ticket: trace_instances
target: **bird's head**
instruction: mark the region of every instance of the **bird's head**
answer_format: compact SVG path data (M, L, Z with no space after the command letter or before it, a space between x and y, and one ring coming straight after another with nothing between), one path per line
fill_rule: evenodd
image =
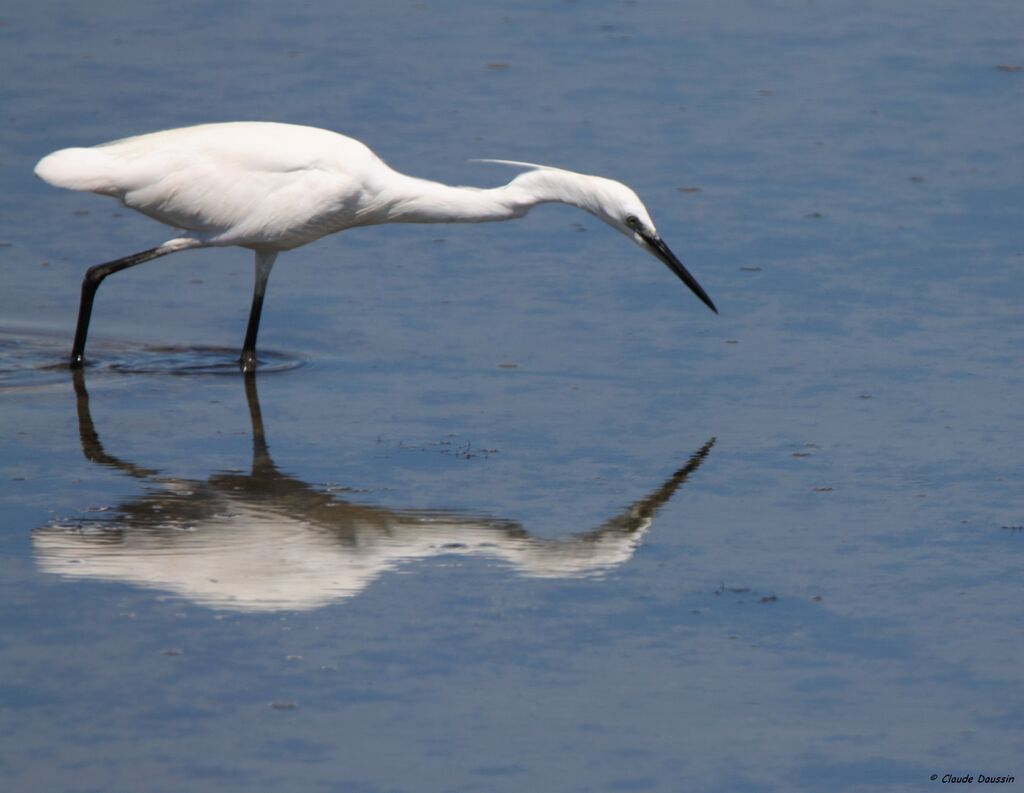
M669 248L660 236L645 206L633 190L620 182L603 177L585 176L584 186L587 194L587 202L582 207L633 241L637 245L663 262L676 276L680 278L707 307L717 314L717 308L705 291Z
M582 174L556 168L528 163L499 160L484 161L527 167L533 169L517 176L510 185L519 188L529 195L533 203L556 201L573 205L589 212L632 240L637 245L663 262L709 308L717 314L717 308L702 287L673 253L659 235L645 206L633 190L620 182L603 177Z

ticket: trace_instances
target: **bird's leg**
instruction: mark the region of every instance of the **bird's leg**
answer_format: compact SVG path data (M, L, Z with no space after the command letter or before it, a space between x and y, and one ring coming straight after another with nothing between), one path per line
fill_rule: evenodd
M248 325L239 363L243 372L249 372L254 371L257 363L255 348L266 287L273 265L277 255L277 251L264 251L256 250L255 255L255 280L253 296Z
M186 238L176 238L160 246L109 262L90 267L84 275L81 290L80 305L74 341L69 363L71 369L81 368L84 363L84 352L95 295L102 281L109 275L179 250L202 245L198 240Z

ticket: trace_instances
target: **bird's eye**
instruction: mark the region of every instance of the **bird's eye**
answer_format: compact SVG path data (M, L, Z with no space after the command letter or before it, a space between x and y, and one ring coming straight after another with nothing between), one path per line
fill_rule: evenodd
M626 217L625 222L628 227L634 229L638 228L640 224L638 218L634 215L630 215Z

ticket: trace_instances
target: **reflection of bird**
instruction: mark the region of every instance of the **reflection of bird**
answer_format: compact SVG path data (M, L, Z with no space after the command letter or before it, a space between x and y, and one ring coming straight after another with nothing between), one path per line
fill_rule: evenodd
M308 127L274 123L240 122L202 125L142 135L92 147L64 149L43 158L34 169L41 178L55 186L113 196L129 207L187 233L155 248L90 268L84 277L77 328L70 361L72 368L81 367L95 292L108 275L170 253L191 248L238 245L255 251L255 290L240 362L245 371L256 367L255 345L266 285L277 254L349 228L397 222L418 223L482 222L519 218L539 203L558 202L576 206L593 214L663 261L708 307L717 312L710 298L662 240L642 203L633 191L617 181L534 164L493 160L530 169L503 186L492 189L455 187L403 175L393 170L362 143L336 133Z
M268 453L253 377L246 376L246 389L253 429L253 462L249 474L217 472L204 481L164 477L105 452L93 424L81 372L75 373L80 435L84 455L93 462L119 470L146 483L144 493L104 513L102 518L54 522L32 532L36 560L42 570L71 578L119 580L170 591L211 607L247 611L304 610L356 595L377 577L406 561L446 554L485 556L500 559L527 577L574 577L598 574L628 561L658 510L707 456L715 440L710 440L659 487L594 530L555 540L533 537L515 521L434 510L396 510L344 500L279 471Z

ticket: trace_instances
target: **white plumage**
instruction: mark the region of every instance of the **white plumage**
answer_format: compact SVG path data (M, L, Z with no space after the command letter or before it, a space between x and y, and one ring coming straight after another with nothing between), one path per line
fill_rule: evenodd
M614 180L528 163L496 161L529 169L504 186L488 189L450 186L401 174L388 166L363 143L333 132L309 127L267 122L237 122L201 125L136 136L88 148L68 148L49 155L36 164L36 174L54 186L115 197L126 206L186 233L156 248L91 268L86 273L71 366L81 366L94 294L105 276L163 255L188 248L236 245L254 250L256 255L256 286L241 362L246 371L255 367L255 344L266 283L277 254L347 228L388 223L486 222L521 217L538 203L562 202L590 212L662 260L712 309L716 310L706 293L661 240L644 205L630 188Z

